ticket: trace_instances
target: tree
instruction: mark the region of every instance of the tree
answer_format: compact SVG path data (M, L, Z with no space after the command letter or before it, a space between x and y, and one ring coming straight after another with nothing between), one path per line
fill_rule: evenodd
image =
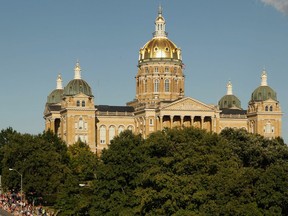
M90 150L88 145L80 141L68 147L69 163L69 169L70 171L66 178L65 183L61 186L59 195L57 198L57 203L55 207L60 210L59 215L86 215L91 206L91 200L92 192L90 188L91 186L91 182L95 177L96 168L98 163L98 159L96 155L92 152Z
M145 166L143 155L141 149L141 144L144 142L140 135L135 135L130 131L128 130L123 132L118 136L112 140L108 149L103 151L100 160L101 160L97 168L96 176L96 180L93 181L93 194L92 207L90 210L90 215L133 215L132 209L137 203L137 201L133 190L136 188L139 181L139 173L142 173Z
M90 211L90 215L220 215L287 215L287 184L288 150L282 139L277 138L269 140L257 135L250 134L245 131L228 129L223 131L220 135L193 128L176 128L152 133L148 139L143 140L129 132L124 133L112 141L110 148L104 151L97 169L97 179L93 181L94 190L92 207Z
M23 190L27 196L32 194L35 196L41 197L47 202L42 204L53 204L57 195L58 189L61 184L63 184L65 178L68 171L67 163L68 161L66 144L61 141L58 137L50 132L46 132L38 135L33 135L16 133L10 136L5 146L1 150L3 155L2 166L8 169L2 171L3 177L3 183L10 189L14 188L20 191L20 178L15 176L18 174L14 172L9 172L8 168L13 168L23 175Z

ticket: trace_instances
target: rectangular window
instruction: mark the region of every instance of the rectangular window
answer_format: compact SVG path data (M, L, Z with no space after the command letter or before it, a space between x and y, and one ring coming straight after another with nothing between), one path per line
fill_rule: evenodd
M155 67L154 70L154 72L158 72L158 67Z
M153 125L153 119L149 119L149 125Z
M169 67L165 67L165 72L169 72Z
M145 73L148 73L149 71L148 67L145 67Z

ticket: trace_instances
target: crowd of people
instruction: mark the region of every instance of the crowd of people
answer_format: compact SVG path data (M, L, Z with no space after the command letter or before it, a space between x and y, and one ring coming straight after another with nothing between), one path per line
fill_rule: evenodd
M19 193L14 193L13 191L11 192L4 193L0 195L0 208L13 215L17 215L36 216L53 216L57 214L53 212L42 207L42 205L35 206L34 203L30 204L26 201L23 200L25 199L21 199L21 194Z

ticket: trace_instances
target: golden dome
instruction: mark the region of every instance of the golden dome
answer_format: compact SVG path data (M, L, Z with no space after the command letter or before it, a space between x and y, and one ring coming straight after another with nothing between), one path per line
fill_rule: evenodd
M139 61L147 60L152 59L168 59L181 60L181 49L176 46L173 42L166 37L154 37L154 38L146 43L140 50L139 57Z

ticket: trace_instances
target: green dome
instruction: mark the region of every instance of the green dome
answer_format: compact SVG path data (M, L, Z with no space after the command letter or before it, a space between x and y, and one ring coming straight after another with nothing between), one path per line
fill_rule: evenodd
M218 104L220 109L227 108L237 108L241 109L241 103L239 99L234 95L227 95L223 96L219 101Z
M47 103L60 103L62 98L63 92L65 90L61 89L56 89L52 91L47 98Z
M81 79L74 79L70 81L64 89L64 95L67 96L72 96L77 94L82 93L88 96L93 96L92 93L91 88L87 82Z
M257 88L256 88L252 94L251 97L251 101L264 101L270 99L276 100L277 102L277 95L276 93L271 87L267 86L261 86Z

